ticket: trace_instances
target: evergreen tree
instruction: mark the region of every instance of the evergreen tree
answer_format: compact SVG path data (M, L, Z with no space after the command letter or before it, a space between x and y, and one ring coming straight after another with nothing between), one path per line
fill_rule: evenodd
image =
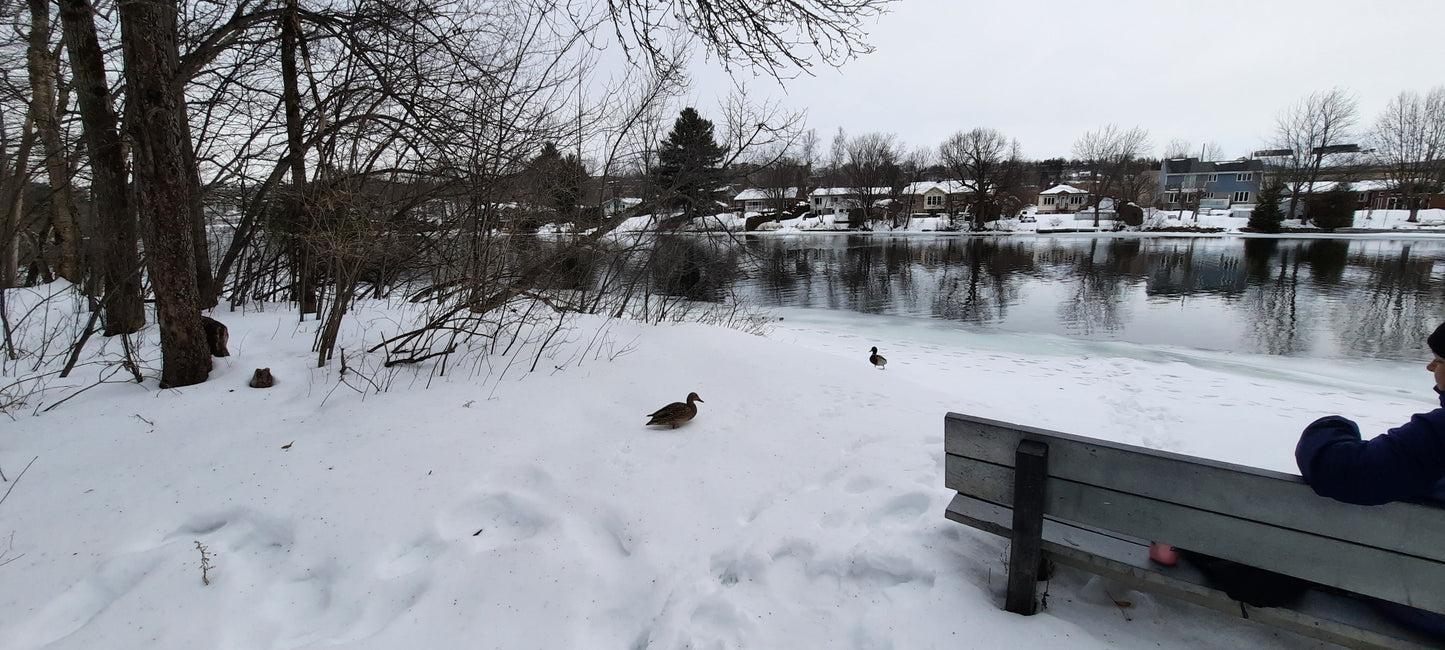
M553 143L547 142L540 153L531 161L530 167L536 186L539 202L556 211L561 218L576 218L582 199L583 186L587 178L587 171L575 154L562 155Z
M654 176L662 195L662 204L682 211L683 215L690 218L702 214L702 208L710 203L712 193L723 177L719 166L727 151L715 141L713 123L703 118L691 106L683 109L658 151L658 165Z
M1356 203L1355 193L1348 183L1341 182L1337 184L1335 188L1323 195L1312 207L1311 211L1315 225L1327 232L1331 232L1338 228L1352 226Z
M1263 187L1258 195L1255 207L1249 218L1248 227L1253 231L1265 233L1278 233L1281 229L1281 223L1284 217L1279 205L1282 198L1284 187L1279 181L1273 181L1268 183Z

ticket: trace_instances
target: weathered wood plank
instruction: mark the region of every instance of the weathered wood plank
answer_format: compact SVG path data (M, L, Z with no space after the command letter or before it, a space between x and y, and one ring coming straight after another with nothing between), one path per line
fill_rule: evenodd
M1321 535L1354 540L1359 543L1445 562L1445 508L1427 504L1395 503L1369 507L1353 506L1317 496L1298 476L1122 444L952 413L945 417L945 446L948 453L983 460L1002 466L1012 466L1012 451L1025 438L1049 443L1051 474L1065 479L1249 519L1254 519Z
M1202 575L1186 563L1173 567L1164 567L1147 561L1147 542L1129 540L1052 520L1045 520L1042 531L1042 547L1047 556L1057 562L1097 574L1137 589L1180 599L1233 615L1245 612L1252 621L1348 647L1384 650L1435 647L1430 640L1392 623L1356 599L1311 590L1296 608L1245 608L1222 592L1207 585ZM955 496L945 512L948 519L1005 537L1009 537L1011 512L1009 508L959 494Z
M1445 613L1445 563L1239 517L1053 477L1051 445L1050 479L1046 482L1044 511L1049 519L1081 523L1124 535L1170 544L1351 591ZM950 454L945 463L948 484L959 493L1008 507L1013 505L1014 469Z
M1048 471L1048 447L1042 443L1025 440L1020 443L1016 452L1016 469L1013 473L1015 502L1013 506L1006 611L1030 616L1036 612L1035 588L1041 559L1041 539L1045 505L1045 489Z

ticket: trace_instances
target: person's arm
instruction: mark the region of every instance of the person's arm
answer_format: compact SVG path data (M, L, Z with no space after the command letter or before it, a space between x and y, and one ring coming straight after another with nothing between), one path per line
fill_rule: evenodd
M1356 423L1339 416L1329 416L1315 421L1304 430L1296 449L1296 460L1304 478L1317 494L1353 504L1376 505L1399 500L1427 497L1445 474L1445 408L1426 414L1414 415L1408 423L1367 441L1362 440Z

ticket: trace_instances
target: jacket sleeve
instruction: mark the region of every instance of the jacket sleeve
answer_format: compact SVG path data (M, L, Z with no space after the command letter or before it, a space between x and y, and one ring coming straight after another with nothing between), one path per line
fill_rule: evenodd
M1367 441L1362 441L1358 427L1354 422L1339 416L1328 416L1315 421L1304 430L1295 452L1298 466L1306 482L1320 495L1359 505L1376 505L1399 500L1428 497L1445 474L1445 408L1426 414L1413 415L1409 422Z

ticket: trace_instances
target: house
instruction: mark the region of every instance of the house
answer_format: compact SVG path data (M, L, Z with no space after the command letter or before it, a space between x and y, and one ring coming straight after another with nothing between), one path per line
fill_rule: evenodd
M906 209L909 214L926 213L931 215L960 213L965 210L974 192L962 182L949 180L942 182L925 181L911 183L902 190L901 195L906 202Z
M1089 204L1090 192L1067 184L1060 184L1038 193L1038 213L1077 212Z
M1405 197L1405 193L1398 189L1398 183L1382 180L1362 180L1351 184L1351 188L1362 193L1362 209L1380 210L1385 209L1395 209L1408 210L1412 201L1418 209L1445 209L1445 193L1428 191L1439 187L1427 182L1418 185L1425 190L1417 192L1410 201Z
M1264 161L1257 159L1239 159L1232 161L1205 162L1193 157L1162 160L1156 195L1161 208L1168 209L1221 208L1226 209L1237 204L1252 204L1256 201L1264 179Z
M644 201L640 198L632 197L614 197L606 200L602 202L601 207L604 215L611 217L627 213L641 205Z
M750 212L782 211L787 209L794 204L799 195L797 187L785 188L749 188L735 195L731 201L733 209Z
M831 216L836 223L845 223L850 222L851 213L862 207L862 201L856 188L838 187L814 189L809 196L809 208L815 216ZM892 189L888 187L875 187L868 189L876 205L891 194Z

